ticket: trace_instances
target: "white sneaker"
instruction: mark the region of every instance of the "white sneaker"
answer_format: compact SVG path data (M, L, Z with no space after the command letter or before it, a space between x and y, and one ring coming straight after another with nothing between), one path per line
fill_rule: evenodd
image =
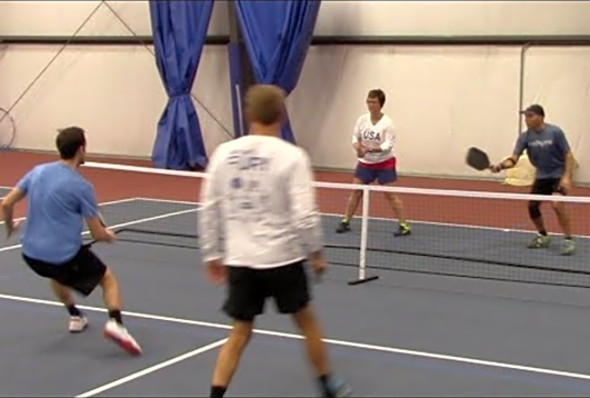
M86 317L84 316L72 316L70 317L69 326L69 332L72 333L79 333L83 331L87 326L88 325L88 321Z
M117 344L122 348L129 353L133 355L138 355L142 353L141 347L139 345L123 325L118 324L115 320L111 319L106 322L103 333L105 337L109 339Z

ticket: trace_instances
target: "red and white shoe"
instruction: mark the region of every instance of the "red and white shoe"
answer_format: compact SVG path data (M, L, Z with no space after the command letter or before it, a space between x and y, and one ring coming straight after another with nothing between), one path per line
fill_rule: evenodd
M123 325L118 324L115 320L111 319L106 322L103 333L106 338L112 341L129 353L133 355L139 355L143 352L139 345Z
M84 316L71 316L69 322L69 332L72 333L79 333L86 329L88 325L88 321L86 317Z

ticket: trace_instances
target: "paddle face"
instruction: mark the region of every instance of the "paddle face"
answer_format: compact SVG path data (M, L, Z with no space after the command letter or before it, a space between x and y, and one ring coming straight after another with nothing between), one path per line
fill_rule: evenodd
M477 170L481 171L490 168L491 164L489 160L488 155L483 151L475 147L471 147L468 151L466 158L467 164Z

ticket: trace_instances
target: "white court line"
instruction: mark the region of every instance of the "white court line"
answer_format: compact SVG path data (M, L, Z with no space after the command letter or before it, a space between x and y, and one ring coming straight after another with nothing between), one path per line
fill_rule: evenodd
M83 393L75 396L78 397L90 397L124 384L140 378L149 374L170 366L190 358L194 357L218 347L224 344L228 340L225 338L204 346L203 346L191 351L144 369L132 374Z
M21 221L26 219L26 217L19 217L21 218L12 219L15 221ZM0 221L0 225L2 225L6 222L3 220L2 220ZM4 198L0 198L1 201Z
M167 199L160 199L150 198L140 197L136 197L135 200L162 203L167 203L180 204L196 206L198 209L201 205L201 202L183 201Z
M135 198L126 198L122 199L103 202L98 204L99 207L103 206L107 206L119 204L129 202L135 201L137 199ZM19 221L26 220L26 217L22 217L15 219L15 221ZM0 225L2 225L6 222L2 220L1 222L0 220ZM4 198L0 198L0 200L2 199Z
M471 225L466 224L450 223L439 222L429 221L409 221L410 224L417 224L441 226L445 227L460 228L482 230L486 230L506 232L515 232L525 234L533 234L536 232L533 230L516 229L506 228L494 227ZM370 220L385 221L398 221L394 218L376 217L369 217ZM321 215L333 217L342 217L342 214L328 213L321 213ZM586 239L590 239L590 235L580 235L575 234L573 235L575 238ZM354 219L360 219L360 216L355 216Z
M175 212L167 213L160 215L141 219L135 220L129 222L112 225L109 226L109 228L114 229L138 224L151 221L155 221L161 219L166 218L197 211L197 209L189 209ZM1 248L0 249L0 253L5 252L16 249L22 247L22 244L15 245ZM89 230L82 233L83 236L90 234Z
M443 226L446 227L461 228L482 230L486 230L508 232L514 232L526 234L534 233L534 230L515 229L495 227L481 226L464 224L454 223L449 223L429 221L410 221L410 224ZM200 209L201 203L199 202L179 201L169 200L138 197L137 200L160 202L184 204L191 205L197 205ZM396 220L395 218L375 217L369 217L370 220L385 221L391 222ZM319 213L324 216L337 217L342 217L342 214L328 213ZM575 234L574 237L582 239L590 239L590 235L579 235ZM353 219L359 219L362 217L354 215Z
M325 343L341 346L389 353L445 361L463 363L480 366L498 368L559 377L583 380L590 380L590 375L565 371L522 365L464 357L406 349L333 339L324 339ZM171 317L128 311L123 311L124 316L188 325L206 327L218 329L231 330L232 326L223 324ZM53 301L13 295L0 294L0 299L37 304L59 307L63 307L62 303ZM254 329L254 333L262 335L292 339L303 339L302 335L258 329ZM103 308L88 306L78 306L82 309L98 312L107 312Z

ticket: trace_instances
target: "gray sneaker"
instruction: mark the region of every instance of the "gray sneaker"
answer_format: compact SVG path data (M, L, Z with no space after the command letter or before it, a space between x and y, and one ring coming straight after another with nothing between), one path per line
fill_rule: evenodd
M561 253L563 255L570 255L574 253L576 249L576 245L574 240L570 238L571 239L564 239L563 244L562 242Z
M548 235L544 235L538 234L529 244L527 247L532 249L545 248L549 247L551 240L551 239Z
M343 379L335 378L330 377L327 387L327 393L325 396L330 398L335 397L333 398L344 397L349 397L353 391L350 387Z

